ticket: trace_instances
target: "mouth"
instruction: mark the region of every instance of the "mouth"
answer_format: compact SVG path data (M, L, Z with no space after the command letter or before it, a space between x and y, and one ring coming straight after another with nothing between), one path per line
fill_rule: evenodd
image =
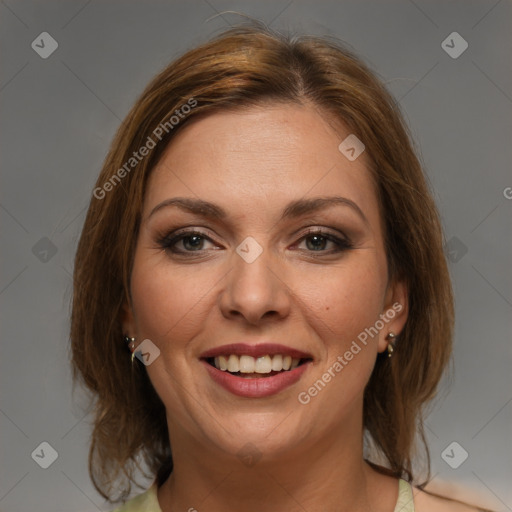
M311 355L285 346L267 343L258 345L233 344L215 348L201 354L200 358L213 380L235 395L253 398L269 396L278 393L287 387L298 381L313 359Z

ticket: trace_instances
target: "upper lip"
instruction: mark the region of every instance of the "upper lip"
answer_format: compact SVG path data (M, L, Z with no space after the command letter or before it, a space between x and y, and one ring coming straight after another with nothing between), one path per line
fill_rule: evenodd
M256 345L252 345L243 343L235 343L220 346L207 350L200 355L200 358L204 359L234 354L239 356L244 355L248 355L255 358L267 355L272 356L278 354L285 355L289 355L293 358L304 359L308 358L312 359L312 355L297 349L274 343L261 343Z

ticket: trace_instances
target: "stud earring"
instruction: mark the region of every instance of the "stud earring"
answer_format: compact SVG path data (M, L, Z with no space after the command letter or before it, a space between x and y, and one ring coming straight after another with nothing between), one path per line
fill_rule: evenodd
M390 340L387 346L388 357L391 358L393 354L395 348L396 342L396 335L391 332L386 336L386 340Z

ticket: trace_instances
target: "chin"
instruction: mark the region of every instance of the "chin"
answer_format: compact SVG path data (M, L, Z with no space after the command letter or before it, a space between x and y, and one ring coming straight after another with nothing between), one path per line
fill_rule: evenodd
M276 411L268 411L261 413L237 413L229 417L229 421L224 417L219 419L214 431L208 433L209 444L214 444L222 451L240 456L240 452L255 450L261 455L265 455L265 459L271 458L292 449L305 440L305 432L310 431L298 415L276 407Z

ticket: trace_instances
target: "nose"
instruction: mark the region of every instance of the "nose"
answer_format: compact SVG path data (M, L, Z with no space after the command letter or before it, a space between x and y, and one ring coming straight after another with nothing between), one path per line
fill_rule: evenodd
M249 263L237 254L233 254L233 268L226 276L227 282L220 298L220 306L223 316L232 320L237 318L253 325L258 325L265 321L285 318L290 312L290 291L287 284L282 280L276 265L272 265L271 257L267 257L267 253L265 251L253 262Z

